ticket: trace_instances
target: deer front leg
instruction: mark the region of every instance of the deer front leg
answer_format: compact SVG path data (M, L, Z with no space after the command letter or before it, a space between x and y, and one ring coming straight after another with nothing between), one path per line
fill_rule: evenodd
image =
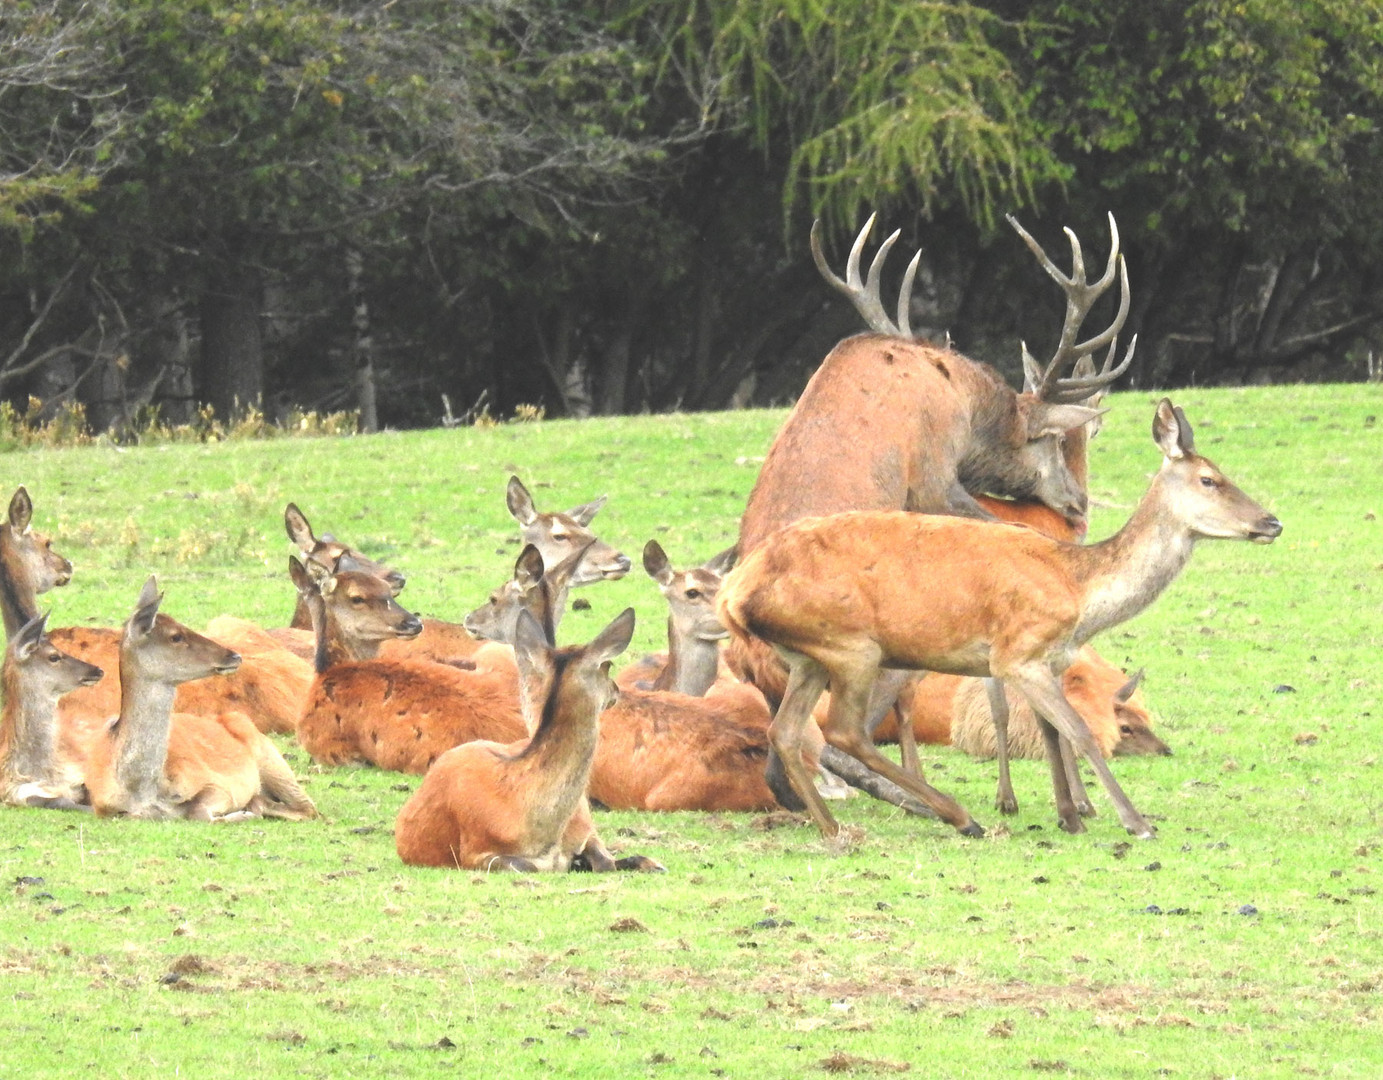
M1059 678L1039 661L1006 673L1004 677L1022 692L1036 713L1050 722L1090 763L1114 803L1121 822L1130 833L1140 838L1152 838L1156 832L1132 804L1110 771L1097 745L1081 717L1065 699Z
M932 809L940 819L951 825L965 836L984 836L984 829L953 799L928 785L922 777L911 774L878 751L869 735L866 710L874 674L863 667L854 674L836 669L831 672L832 697L825 732L828 742L900 787Z
M1097 812L1091 801L1079 769L1079 761L1073 748L1069 741L1062 739L1060 743L1061 755L1067 783L1078 811L1082 817L1095 817Z
M1006 692L1001 680L988 678L984 680L996 736L996 755L998 766L998 784L995 806L1004 815L1015 815L1019 809L1011 782L1008 742L1009 709Z
M802 759L802 748L806 724L812 722L812 711L826 686L828 674L818 663L803 654L779 650L789 669L789 677L783 699L769 727L769 740L780 768L785 774L792 791L805 806L825 839L834 839L839 833L839 826L816 789Z

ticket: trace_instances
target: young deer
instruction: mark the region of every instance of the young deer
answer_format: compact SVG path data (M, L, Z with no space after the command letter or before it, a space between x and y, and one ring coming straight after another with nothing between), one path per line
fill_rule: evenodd
M0 526L0 608L7 637L13 637L19 629L37 617L36 595L67 584L72 577L72 563L52 549L50 538L32 529L32 502L26 489L21 485L12 496L6 519Z
M1043 723L1061 827L1071 833L1085 830L1061 766L1058 731L1089 761L1117 807L1121 822L1133 834L1149 838L1154 832L1120 789L1082 720L1063 696L1060 677L1082 643L1147 607L1185 565L1199 539L1222 538L1271 543L1283 526L1194 450L1191 426L1166 398L1158 406L1152 433L1164 456L1162 467L1126 526L1108 540L1088 546L1066 544L1013 525L906 513L854 512L792 525L751 553L727 579L717 606L725 625L737 636L755 635L772 643L790 667L789 687L769 733L793 784L825 836L834 838L840 830L800 766L800 747L812 707L829 681L833 691L826 738L920 798L966 836L984 832L962 807L896 766L873 746L865 715L871 688L882 666L1001 678L1025 698Z
M39 615L10 634L0 675L4 692L4 708L0 718L0 802L12 805L61 809L79 809L79 800L76 788L61 775L56 757L57 743L56 707L59 698L77 687L92 684L101 679L103 670L57 650L45 636L46 615Z
M553 650L536 620L526 610L518 616L514 645L522 668L535 684L535 699L542 706L533 736L512 743L472 742L451 749L436 762L398 816L395 832L397 853L406 864L481 870L566 871L579 859L598 869L663 869L651 860L639 855L610 864L596 838L584 797L597 743L600 715L617 693L608 673L611 660L625 650L634 630L634 611L627 608L587 646Z
M214 717L172 713L177 685L204 677L233 673L240 664L239 655L158 612L162 597L152 576L141 591L134 613L125 625L120 645L121 701L119 717L92 740L86 751L86 782L95 812L102 816L122 814L134 817L233 820L260 815L299 819L316 817L315 809L273 743L242 714L231 712Z
M332 766L357 761L396 771L423 774L442 753L457 744L478 739L515 740L526 733L520 711L517 673L511 668L463 671L448 665L419 660L380 659L377 655L381 641L419 635L422 622L397 604L386 581L358 570L327 572L289 557L290 574L316 626L315 678L297 725L298 740L315 760Z
M768 751L767 730L770 718L763 696L751 686L734 681L715 683L714 655L709 662L685 659L684 651L695 651L712 632L722 636L711 606L720 578L701 568L674 577L698 581L703 592L679 605L691 633L679 634L676 614L669 626L670 659L661 672L682 672L681 691L625 688L603 714L589 788L591 797L611 809L764 811L780 805L763 778ZM564 598L568 562L545 572L537 549L529 545L520 556L512 579L493 593L488 603L466 618L466 625L474 634L494 640L514 642L521 614L528 613L547 635L553 625L555 608ZM652 541L645 550L645 565L656 578L669 569L660 547ZM539 714L538 703L525 696L525 716L531 727ZM816 769L820 740L808 750L808 768ZM699 591L684 582L683 593ZM803 808L794 798L791 808Z

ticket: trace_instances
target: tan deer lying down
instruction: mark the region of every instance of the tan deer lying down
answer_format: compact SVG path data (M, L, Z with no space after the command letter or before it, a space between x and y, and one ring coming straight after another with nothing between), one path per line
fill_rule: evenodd
M56 650L45 634L46 615L37 616L10 635L0 676L4 691L4 707L0 719L0 804L58 809L79 809L79 796L72 783L63 776L57 760L57 700L64 694L102 679L103 670Z
M235 625L235 643L246 645L245 662L232 677L208 683L192 683L180 688L174 707L180 711L211 715L235 709L248 714L263 731L292 731L312 676L311 668L261 635L251 639L242 620L225 620L225 629ZM31 529L32 502L23 486L13 496L6 521L0 527L0 606L9 635L37 614L36 595L71 581L72 564L53 550L47 537ZM73 626L51 629L47 635L57 649L105 669L109 674L96 685L81 687L64 697L59 704L64 753L70 752L74 744L83 742L120 708L119 653L121 632L114 628Z
M1151 729L1151 718L1139 690L1143 672L1130 678L1087 646L1083 646L1063 675L1063 694L1081 716L1104 757L1172 754L1166 744ZM900 710L910 718L917 742L953 746L977 758L992 759L997 755L997 743L987 694L982 683L960 676L933 674L907 685L899 699ZM1018 758L1045 759L1045 746L1038 723L1023 698L1010 698L1010 754ZM894 741L897 735L896 715L891 712L873 733L876 744Z
M450 750L436 762L398 816L395 831L397 854L407 864L481 870L566 871L579 859L595 869L663 869L651 860L636 855L613 863L598 845L584 797L597 743L600 714L617 693L608 673L611 661L626 648L634 630L634 611L628 608L586 646L552 650L536 620L526 610L519 615L514 646L533 700L540 704L538 725L532 737L509 743L471 742Z
M833 838L840 830L800 765L800 751L812 708L829 681L833 689L826 739L914 794L965 835L983 832L960 805L899 768L876 750L865 722L869 694L881 666L1000 678L1024 696L1042 721L1062 829L1084 832L1060 759L1058 731L1089 761L1114 802L1124 827L1143 838L1154 832L1120 789L1081 718L1063 696L1060 675L1089 638L1145 609L1187 563L1198 539L1219 538L1272 542L1283 526L1194 450L1192 431L1183 414L1164 398L1157 409L1152 433L1164 456L1162 466L1127 525L1108 540L1083 547L1051 540L1030 529L1000 523L892 512L857 512L800 522L767 539L728 576L717 605L723 621L736 636L755 635L773 644L790 669L788 689L769 733L775 748L823 834Z
M601 718L599 740L590 776L589 795L610 809L751 811L777 808L779 804L763 777L768 753L767 729L770 717L761 693L737 681L715 684L717 639L725 634L714 621L713 599L720 578L702 568L674 575L660 546L650 541L644 553L645 569L677 596L669 626L669 657L657 678L679 689L643 690L625 687ZM470 632L491 640L513 642L521 613L528 612L548 635L565 596L566 563L545 573L541 557L532 545L521 554L512 579L491 595L490 601L465 619ZM534 702L524 708L530 722L538 715ZM816 769L816 755L808 751L809 768Z
M151 576L142 589L136 609L123 630L120 652L122 696L119 716L85 748L85 782L97 815L230 821L259 815L295 819L316 817L316 809L271 741L242 714L230 712L213 718L172 712L176 686L187 681L233 672L240 663L238 655L159 612L162 598Z
M375 655L382 640L419 634L421 621L398 605L386 581L364 572L326 572L289 557L290 574L317 627L316 675L297 725L298 739L315 761L333 766L356 761L391 770L423 774L446 749L476 739L514 740L527 734L521 715L517 674L512 668L466 670L422 660L384 660Z

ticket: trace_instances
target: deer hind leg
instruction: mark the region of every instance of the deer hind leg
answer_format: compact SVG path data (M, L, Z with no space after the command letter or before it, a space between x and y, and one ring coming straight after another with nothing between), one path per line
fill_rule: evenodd
M953 799L928 785L920 776L913 775L884 755L875 747L869 734L867 708L873 680L866 671L863 677L852 678L835 670L831 674L832 695L826 730L828 741L919 800L964 835L976 837L985 835L983 827L973 820L965 809Z
M1141 838L1152 838L1156 832L1132 804L1110 771L1097 745L1081 717L1065 699L1059 678L1041 663L1036 663L1008 673L1004 676L1023 693L1036 713L1051 723L1091 764L1114 804L1121 822L1130 833Z
M883 670L877 677L871 690L866 717L866 731L873 733L891 709L896 707L899 694L908 679L917 673L903 670ZM897 721L898 740L903 768L920 779L923 775L910 717L903 715L900 708Z
M1069 774L1066 767L1065 751L1070 747L1069 741L1063 738L1054 726L1039 713L1034 712L1035 718L1043 738L1046 755L1051 772L1054 797L1061 829L1072 834L1085 832L1086 828L1069 785Z
M1079 760L1071 743L1065 739L1061 739L1061 755L1067 783L1078 811L1082 817L1095 817L1097 812L1091 801L1079 768Z
M824 837L830 839L839 835L839 826L821 798L802 759L802 746L805 735L805 725L812 722L812 711L826 686L827 674L822 665L802 654L781 650L789 668L788 684L781 703L770 725L768 734L772 750L767 777L770 787L774 786L773 768L775 758L800 806L806 809ZM784 798L775 790L781 803Z
M1006 691L1001 680L987 677L984 681L990 707L996 742L996 755L998 766L998 784L995 806L1003 815L1015 815L1019 808L1011 783L1008 737L1009 708Z

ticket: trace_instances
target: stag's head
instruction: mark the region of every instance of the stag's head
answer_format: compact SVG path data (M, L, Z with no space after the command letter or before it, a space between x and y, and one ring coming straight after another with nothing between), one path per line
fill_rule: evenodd
M1277 538L1282 532L1281 522L1248 496L1224 475L1215 464L1195 451L1192 429L1183 411L1165 398L1159 404L1153 422L1153 438L1165 456L1157 479L1164 502L1174 518L1197 539L1240 539L1266 544Z

